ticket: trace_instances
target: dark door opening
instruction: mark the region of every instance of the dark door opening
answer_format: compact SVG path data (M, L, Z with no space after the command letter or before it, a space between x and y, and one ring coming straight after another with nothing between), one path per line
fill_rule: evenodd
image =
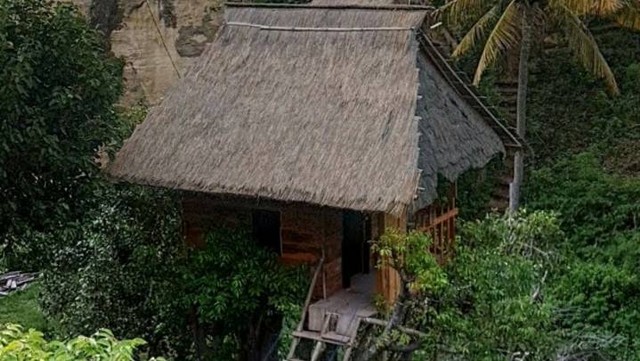
M280 212L261 210L254 210L252 213L252 235L255 242L280 255L281 255Z
M343 216L342 264L342 280L343 288L347 288L351 287L351 278L355 275L361 273L370 273L370 245L368 241L371 237L371 226L369 218L364 213L353 211L344 211Z

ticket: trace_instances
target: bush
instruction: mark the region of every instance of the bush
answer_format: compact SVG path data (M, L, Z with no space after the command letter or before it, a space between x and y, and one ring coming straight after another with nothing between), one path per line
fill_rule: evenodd
M559 244L563 258L556 275L552 280L549 295L558 306L558 328L568 335L593 335L592 340L598 340L599 347L606 343L613 351L608 352L618 359L627 360L640 358L640 343L636 340L640 330L640 302L637 296L640 284L637 271L640 266L639 232L637 220L640 215L640 180L607 173L593 154L584 153L563 159L554 164L533 172L530 180L527 205L532 208L558 210L562 228L567 237ZM592 346L592 353L601 352Z
M611 359L622 360L637 360L640 356L640 342L637 337L640 330L640 301L637 296L640 291L640 280L635 270L631 270L611 264L594 261L582 261L578 260L567 264L565 269L561 270L561 276L554 283L549 295L559 307L558 328L563 330L566 335L576 338L587 336L591 337L591 342L597 341L594 345L590 345L590 352L597 353L598 349L611 343L607 351Z
M206 249L189 251L184 245L180 230L179 208L175 197L170 193L129 186L104 187L98 198L103 203L80 222L43 237L41 246L52 251L43 277L41 302L47 315L57 323L57 334L69 336L102 327L112 329L116 336L128 338L140 336L149 341L150 355L164 355L182 359L202 358L231 359L240 354L267 352L261 348L274 346L270 351L277 351L275 343L285 315L292 315L298 320L302 298L306 293L306 273L296 268L286 268L278 264L276 256L255 244L244 230L217 230L208 235Z
M208 359L233 359L235 354L239 359L263 359L277 350L277 341L285 316L292 316L297 320L307 291L308 273L298 268L286 267L279 264L275 254L256 244L244 230L216 229L208 234L205 249L193 251L185 265L183 276L186 307L192 307L197 314L198 329L201 334L196 340L196 348L201 357Z
M517 214L491 215L481 221L462 223L456 256L444 268L445 274L434 272L433 262L412 260L417 258L432 259L431 255L413 249L400 257L410 255L410 264L418 267L409 273L419 276L421 270L429 270L431 274L440 274L438 285L411 302L411 319L406 323L428 334L414 359L483 360L523 359L530 360L548 360L562 343L562 337L554 328L554 304L545 296L548 288L547 281L556 265L557 257L553 256L553 249L549 248L561 235L556 214L541 212L528 213L523 211Z
M556 260L550 247L561 235L556 217L553 213L523 211L516 215L489 215L482 221L462 223L460 234L460 241L455 259L447 267L451 287L445 295L438 318L439 322L437 329L441 342L447 345L451 351L471 360L495 360L522 357L531 360L546 360L557 346L558 340L553 327L553 305L544 298L547 286L546 281L549 272L553 270Z
M117 340L109 330L102 330L89 337L80 336L65 342L45 340L42 333L32 329L25 331L19 325L8 325L0 329L0 361L12 361L16 360L35 361L73 361L96 360L112 360L133 361L135 349L145 344L144 340L140 339L124 340Z
M181 234L177 200L169 193L145 189L141 187L104 185L95 196L100 203L96 208L86 212L83 218L75 222L66 224L55 232L40 235L40 239L32 244L39 246L30 253L46 255L42 263L47 265L43 272L41 302L46 315L58 325L55 333L64 336L87 333L100 328L109 328L120 338L142 337L150 342L149 347L153 354L169 355L189 348L189 336L185 315L176 292L180 284L180 268L185 256Z
M553 296L562 301L566 313L561 320L565 327L574 329L591 328L605 329L611 332L631 337L640 329L640 301L637 297L640 292L640 280L637 273L615 265L596 262L577 261L570 264L554 288Z
M446 268L450 287L435 302L429 332L431 349L423 350L428 356L435 352L469 360L494 360L515 359L538 360L636 360L640 355L640 344L636 336L639 332L640 302L637 297L640 285L636 268L627 268L621 264L608 263L598 256L588 260L576 257L576 252L568 252L569 247L555 247L559 244L571 244L562 237L573 230L560 231L561 217L558 213L539 211L529 212L523 211L516 215L491 215L481 221L463 223L460 232L461 238L456 257Z
M617 235L626 234L630 236L637 232L639 226L640 212L640 180L610 174L605 171L596 157L590 153L583 153L563 159L552 165L533 172L528 183L526 205L531 209L553 209L560 213L561 226L567 235L568 247L587 257L592 252L599 253Z

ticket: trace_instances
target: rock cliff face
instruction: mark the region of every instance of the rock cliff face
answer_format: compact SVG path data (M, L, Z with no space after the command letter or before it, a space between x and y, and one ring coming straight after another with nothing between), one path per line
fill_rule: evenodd
M88 18L93 26L106 35L105 39L115 55L123 58L125 62L125 76L126 92L122 100L123 105L132 105L142 103L154 106L161 100L165 93L203 51L206 45L212 41L222 21L221 13L223 0L70 0L77 5ZM317 4L367 4L414 3L416 0L313 0ZM310 0L297 0L302 3Z
M162 98L165 92L203 51L206 45L211 42L221 22L220 9L220 2L216 0L72 0L87 15L92 25L105 34L106 40L114 54L125 59L125 72L126 92L122 101L124 105L143 103L151 105L157 104Z

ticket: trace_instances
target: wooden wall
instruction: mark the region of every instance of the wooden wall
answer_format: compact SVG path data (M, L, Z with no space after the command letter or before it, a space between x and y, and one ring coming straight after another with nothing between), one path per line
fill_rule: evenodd
M376 292L384 297L388 305L392 305L396 300L401 288L401 282L398 272L390 266L384 266L376 269ZM407 225L407 220L405 215L399 216L394 216L387 214L379 213L373 218L375 221L375 226L372 227L374 239L376 239L382 235L386 229L394 228L406 233Z
M325 260L321 279L317 280L314 298L320 298L331 295L342 288L341 264L343 227L341 210L325 207L268 201L259 201L239 198L219 197L191 193L183 195L183 228L187 243L196 247L202 247L204 230L217 227L244 228L251 230L251 214L254 209L278 211L281 215L281 232L282 252L281 259L283 263L293 265L307 264L314 268L321 256L323 245L325 252Z

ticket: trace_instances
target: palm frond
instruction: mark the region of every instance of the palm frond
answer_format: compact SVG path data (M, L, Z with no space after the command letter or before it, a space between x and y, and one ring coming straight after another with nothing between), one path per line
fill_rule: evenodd
M636 6L625 6L617 12L611 16L611 19L615 21L618 25L635 30L640 30L640 9Z
M498 16L498 7L497 5L493 7L479 19L465 35L461 40L457 47L454 50L452 54L452 58L457 58L463 55L476 46L478 42L485 38L489 27Z
M496 0L453 0L437 9L436 13L438 17L444 15L447 21L453 24L461 24L464 20L472 17L475 18L482 16L490 4Z
M481 78L485 70L490 66L495 63L499 56L511 48L517 45L520 39L521 31L520 26L522 18L521 17L522 13L517 5L516 0L512 0L506 7L493 29L487 40L477 66L473 82L475 85L479 84Z
M597 43L589 30L575 13L565 7L560 7L559 15L561 15L568 39L568 44L579 62L580 61L587 71L591 72L596 77L604 80L608 90L612 94L620 94L615 77L606 60L600 50Z
M616 13L625 7L625 0L551 0L549 4L556 8L564 7L570 11L575 15L580 16L587 15L608 16Z

